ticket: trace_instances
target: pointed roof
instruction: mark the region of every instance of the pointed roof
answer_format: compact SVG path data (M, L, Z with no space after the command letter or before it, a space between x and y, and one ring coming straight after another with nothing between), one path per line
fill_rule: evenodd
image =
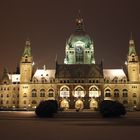
M80 12L80 10L76 19L76 28L74 32L74 33L71 34L69 38L67 43L68 43L70 47L74 47L72 46L76 43L74 42L80 41L85 43L86 45L86 47L90 47L90 44L92 44L92 41L90 37L86 32L84 28L84 22Z
M7 69L5 68L4 68L2 77L2 81L8 81L9 83L9 78Z
M129 41L129 55L134 54L136 55L135 45L134 41L132 37L132 33L131 35L131 39Z
M25 46L23 54L23 56L30 56L28 57L32 56L31 53L31 44L30 40L26 40Z

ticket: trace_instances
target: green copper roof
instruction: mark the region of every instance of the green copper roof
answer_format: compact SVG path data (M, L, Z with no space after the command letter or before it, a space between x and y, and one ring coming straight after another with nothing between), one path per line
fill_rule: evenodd
M134 45L134 40L130 40L129 43L129 55L134 54L136 55L135 44Z
M87 33L86 35L86 32L82 30L77 30L79 31L76 30L70 37L68 41L68 45L69 43L70 47L74 47L73 46L77 41L81 41L81 42L85 43L85 47L90 47L90 45L92 42L90 37Z
M84 26L84 21L82 17L81 16L80 11L79 14L77 18L76 19L76 25L75 32L72 34L71 35L68 41L68 43L70 47L74 47L74 44L79 41L83 42L85 45L85 47L90 47L90 45L92 42L90 37L86 32Z
M32 56L31 53L31 49L30 44L31 46L30 41L26 41L26 45L23 53L23 56L30 56L28 57Z

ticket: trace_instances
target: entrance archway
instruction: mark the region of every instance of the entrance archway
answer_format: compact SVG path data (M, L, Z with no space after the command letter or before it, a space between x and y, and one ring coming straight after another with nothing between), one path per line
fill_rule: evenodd
M98 108L98 103L95 99L91 99L90 104L90 109L94 110Z
M79 110L83 109L84 107L83 101L81 101L80 99L76 101L75 104L75 108Z
M65 99L63 100L62 100L60 104L60 108L61 108L65 110L69 109L69 102Z

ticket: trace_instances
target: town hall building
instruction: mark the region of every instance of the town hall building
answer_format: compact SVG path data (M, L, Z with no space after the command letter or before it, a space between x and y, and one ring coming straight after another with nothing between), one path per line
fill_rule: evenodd
M41 69L34 69L34 63L33 58L31 50L31 42L28 40L26 41L24 50L20 60L20 65L16 73L11 74L5 69L4 69L2 78L1 76L0 91L0 108L10 108L33 109L43 100L57 100L60 108L63 108L64 110L75 109L87 109L96 110L100 101L105 100L116 100L124 104L125 107L129 109L140 109L140 64L138 56L136 52L134 40L131 38L129 41L128 51L126 63L124 68L120 69L104 69L103 63L97 64L96 61L94 47L94 42L90 36L86 33L84 26L83 18L79 15L76 20L76 28L74 33L70 35L70 36L67 42L66 41L64 64L59 64L56 59L55 69L49 69L45 66Z

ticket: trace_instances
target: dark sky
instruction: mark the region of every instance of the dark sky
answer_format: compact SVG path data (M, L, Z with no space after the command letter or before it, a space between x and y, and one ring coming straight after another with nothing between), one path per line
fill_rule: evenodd
M102 58L104 61L104 68L121 68L125 61L128 50L128 41L129 41L131 32L133 32L133 37L135 41L137 53L140 54L140 0L68 0L10 0L0 0L0 73L2 73L3 68L7 67L10 72L14 72L15 68L19 62L25 45L25 39L30 38L32 45L32 51L37 68L38 67L42 67L45 63L49 69L55 66L54 60L57 53L58 57L58 61L63 64L64 55L65 43L68 38L75 28L75 20L77 16L79 8L81 11L81 13L84 19L85 27L87 31L92 37L94 41L95 46L95 50L96 60L98 63Z

